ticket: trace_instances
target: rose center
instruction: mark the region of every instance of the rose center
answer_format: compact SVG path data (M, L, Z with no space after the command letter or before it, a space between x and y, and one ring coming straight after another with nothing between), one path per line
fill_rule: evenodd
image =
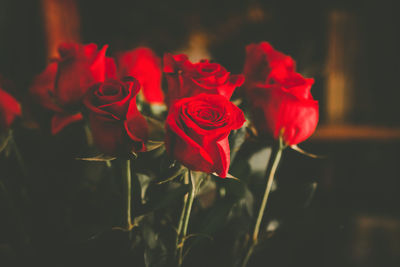
M101 92L104 96L108 96L117 95L119 93L120 89L114 86L109 85L107 86L108 85L105 86L101 88Z
M216 68L214 67L209 66L211 67L206 67L201 70L204 72L211 72L215 71Z
M214 110L206 109L208 110L201 109L203 110L199 110L197 115L198 117L203 119L205 120L212 121L216 119L217 117L217 115L215 111Z

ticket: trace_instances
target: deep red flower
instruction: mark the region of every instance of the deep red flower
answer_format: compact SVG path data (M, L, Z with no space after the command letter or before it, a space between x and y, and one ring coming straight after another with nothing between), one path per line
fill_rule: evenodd
M221 177L226 177L230 163L230 152L228 138L231 131L239 128L246 122L242 111L223 96L219 95L201 94L196 96L181 99L174 102L169 111L166 122L166 148L168 153L173 157L192 170L201 171L208 173L216 173Z
M246 47L246 58L244 66L243 73L245 77L245 88L249 88L251 83L264 83L268 84L272 83L279 82L283 79L289 74L295 72L296 65L294 60L290 57L276 50L267 42L262 42L258 44L251 44Z
M12 96L2 89L0 87L0 133L3 133L9 129L12 123L16 117L21 115L21 107L18 101Z
M242 85L244 81L244 75L231 75L224 67L217 63L212 63L207 60L203 60L198 63L194 63L190 62L187 56L182 54L178 55L173 55L168 53L164 55L164 65L163 70L166 75L168 86L168 90L167 101L169 105L175 100L186 97L194 96L202 93L222 95L229 100L232 95L235 88Z
M144 47L140 47L130 51L124 52L117 55L118 72L120 77L129 76L135 77L138 80L142 87L141 91L146 101L152 104L162 104L164 101L164 95L161 86L161 59L155 55L155 54L150 48Z
M115 77L116 73L116 69L114 60L105 56L107 45L103 46L102 50L98 50L96 44L90 44L84 45L73 43L64 43L59 46L59 57L49 64L43 72L36 76L30 89L31 94L36 98L38 102L46 108L55 112L52 121L52 133L55 134L71 123L82 119L82 115L78 112L83 96L92 84L103 81L107 78Z
M277 140L281 135L286 145L295 145L307 139L315 130L318 122L319 112L318 102L314 100L310 92L315 79L309 78L305 78L300 74L295 71L295 61L290 57L276 50L267 42L263 42L259 44L252 44L246 47L247 54L244 72L246 79L245 90L252 111L254 123L258 131L262 134L270 134Z
M92 86L87 93L84 99L84 104L87 108L89 112L89 121L95 143L101 151L109 155L125 155L130 152L140 152L146 150L144 142L148 139L148 127L145 119L138 110L136 104L136 96L140 89L140 85L138 81L132 77L126 77L121 80L109 79L102 83L98 83Z

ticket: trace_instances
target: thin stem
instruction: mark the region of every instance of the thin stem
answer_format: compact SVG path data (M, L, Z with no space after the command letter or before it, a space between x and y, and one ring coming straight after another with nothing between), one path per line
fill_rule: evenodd
M129 159L125 161L123 161L122 168L122 173L124 181L125 186L124 191L125 189L126 212L126 216L125 221L126 226L125 226L128 231L132 229L131 214L131 174L130 161Z
M277 152L273 161L273 164L270 171L268 178L268 180L263 199L261 204L256 223L254 229L253 236L253 240L256 244L258 240L258 236L261 223L265 210L267 202L272 186L276 170L278 166L282 154L282 150L280 147Z
M24 177L27 177L27 172L25 164L21 154L17 145L15 141L14 136L11 130L10 135L10 137L9 141L11 144L14 151L15 156L22 173Z
M189 169L188 175L189 173L189 184L190 186L188 198L188 204L186 208L187 209L183 227L182 232L183 237L185 237L187 234L187 230L190 217L190 215L194 199L196 191L196 189L195 182L190 170Z
M106 160L105 163L107 167L107 168L111 169L112 168L112 164L110 160Z
M177 253L178 251L178 247L180 240L179 241L180 237L182 231L184 219L185 213L186 211L188 195L190 193L186 193L184 197L184 200L182 209L181 213L177 230L176 243ZM187 172L185 172L184 177L184 185L189 184L189 173Z
M267 185L266 187L260 208L258 214L253 233L250 247L243 261L242 267L246 266L252 254L254 249L258 242L258 237L260 229L261 224L269 196L276 171L279 164L284 147L280 143L279 147L274 156L272 165L268 173L267 171L268 177Z
M88 124L88 122L86 122L83 127L84 129L85 134L86 138L87 144L89 147L93 146L94 142L93 140L93 136L90 128Z
M183 223L182 227L178 233L178 240L177 244L178 254L178 266L182 266L183 262L183 251L185 239L187 234L187 230L191 211L196 191L196 182L190 170L188 170L188 174L189 178L188 180L189 184L189 191L185 200L184 208L183 219L182 218Z

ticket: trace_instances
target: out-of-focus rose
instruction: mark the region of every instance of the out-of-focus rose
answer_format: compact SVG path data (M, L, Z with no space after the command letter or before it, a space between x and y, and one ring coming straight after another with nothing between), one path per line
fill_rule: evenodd
M146 120L139 112L136 105L136 96L140 89L140 85L138 81L132 77L126 77L121 80L109 79L104 82L93 85L84 98L84 103L89 112L89 121L95 143L101 151L109 155L126 155L130 152L140 152L146 150L145 143L148 137L148 129Z
M193 63L189 61L187 56L182 54L178 55L173 55L168 53L164 55L164 65L163 70L166 75L168 86L167 102L170 106L174 100L197 95L202 93L222 95L229 100L232 95L235 88L242 85L244 81L244 75L233 75L218 63L212 63L207 60L203 60L197 63Z
M230 151L228 137L231 131L240 128L245 121L243 112L225 97L220 95L204 94L181 99L174 102L170 108L166 123L166 148L168 153L173 157L192 170L201 171L208 173L216 173L221 177L226 177L230 163Z
M289 74L294 72L296 66L295 62L291 57L284 54L276 50L267 42L262 42L258 44L251 44L246 47L246 57L244 66L243 73L245 77L245 84L244 88L248 88L254 83L260 83L271 84L277 82L279 82L283 79Z
M258 131L262 134L270 134L277 140L281 135L286 145L295 145L307 139L315 130L318 122L319 112L318 102L314 100L310 92L315 79L309 78L305 78L300 74L295 71L295 61L290 57L278 51L274 50L270 44L266 42L258 44L252 44L246 47L247 54L244 72L246 79L245 90L253 115L253 121Z
M95 83L103 81L107 78L115 77L116 73L116 69L114 60L105 56L107 45L103 46L102 50L98 50L96 43L84 45L75 43L64 43L59 46L59 58L53 60L42 73L36 76L30 89L31 93L38 102L46 108L55 112L52 121L52 133L56 134L69 124L75 121L81 120L82 116L79 112L83 95L85 94L89 87Z
M164 95L161 86L161 59L155 55L155 54L150 48L144 47L140 47L130 51L124 52L117 55L118 73L120 77L129 76L135 77L138 80L142 87L141 91L146 101L152 104L162 104L164 101Z
M21 107L18 101L12 96L2 89L0 87L0 133L3 133L7 131L10 127L16 117L21 115Z

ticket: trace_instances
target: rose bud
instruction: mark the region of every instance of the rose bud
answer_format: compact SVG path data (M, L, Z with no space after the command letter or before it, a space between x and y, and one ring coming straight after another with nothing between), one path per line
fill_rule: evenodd
M313 83L313 79L305 79L299 73L294 73L291 77L287 77L285 85L277 84L272 85L259 83L250 88L252 95L251 101L252 108L252 112L255 125L259 133L272 135L276 140L281 136L286 145L295 145L307 139L315 131L318 121L319 114L318 110L319 108L318 101L314 100L310 92L311 87Z
M107 78L115 77L116 73L116 69L114 60L105 56L107 45L103 46L102 50L98 50L96 44L90 44L84 45L73 43L64 43L59 46L59 52L60 56L47 66L47 68L40 74L36 76L30 89L31 94L42 106L55 112L52 121L52 133L55 134L71 123L82 119L82 115L78 112L83 96L91 85L103 81Z
M2 89L0 87L0 133L5 133L10 127L14 120L17 116L21 116L21 107L19 103L15 100L16 99Z
M222 95L229 100L232 95L235 88L242 85L244 81L244 75L231 75L224 67L217 63L212 63L207 60L203 60L198 63L191 63L186 55L173 55L168 53L164 55L164 65L163 70L166 75L168 86L168 104L171 105L174 100L186 97L194 96L202 93Z
M185 98L174 102L170 108L166 123L166 148L168 153L173 157L191 170L200 171L208 173L216 173L223 178L227 176L230 163L230 151L228 137L231 131L239 128L244 124L245 120L243 112L225 97L220 95L201 94L196 96Z
M104 82L93 85L86 94L83 102L89 112L89 122L92 132L93 138L95 143L101 151L108 155L120 155L124 156L131 152L140 152L146 150L145 143L148 137L148 127L145 119L138 110L136 104L136 96L140 89L140 85L138 81L132 77L126 77L121 80L109 79Z
M130 51L124 52L117 55L118 73L120 77L131 76L136 78L142 86L141 91L143 94L145 101L151 104L163 104L164 100L164 95L161 89L161 61L150 48L144 47L140 47Z
M246 78L245 88L250 107L252 109L253 121L259 133L270 135L277 139L281 136L287 145L295 145L307 139L315 131L318 121L318 102L314 100L310 92L315 79L309 78L305 78L295 71L296 63L292 58L276 50L267 42L262 42L258 44L251 44L246 47L246 58L243 72Z

